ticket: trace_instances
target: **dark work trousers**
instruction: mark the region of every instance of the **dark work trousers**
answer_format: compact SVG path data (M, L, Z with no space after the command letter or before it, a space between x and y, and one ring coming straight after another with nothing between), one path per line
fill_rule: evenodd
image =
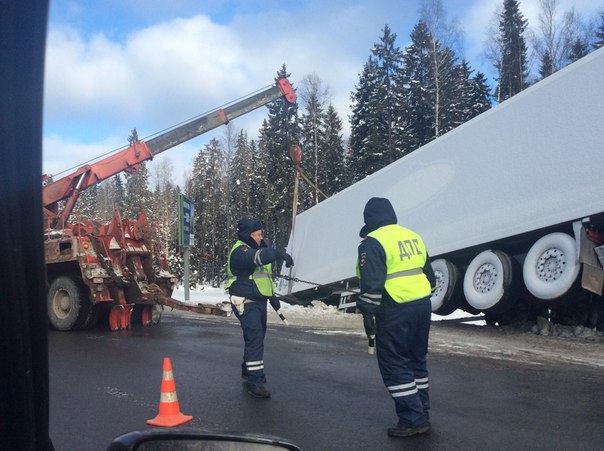
M264 349L264 338L266 333L267 323L267 302L252 301L244 304L244 312L242 316L234 307L233 311L240 322L243 334L245 344L243 362L247 375L247 380L249 384L258 384L265 380L263 357Z
M394 400L396 413L399 419L398 424L404 427L415 427L426 424L429 418L428 412L430 407L428 389L428 374L426 362L431 315L431 305L429 296L418 300L399 304L390 299L383 299L382 304L376 315L376 350L379 368L384 382Z

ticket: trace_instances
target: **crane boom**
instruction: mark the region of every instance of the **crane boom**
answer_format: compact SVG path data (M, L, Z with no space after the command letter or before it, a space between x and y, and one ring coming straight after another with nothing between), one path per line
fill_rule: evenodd
M158 136L147 141L135 141L127 148L95 163L82 166L72 173L43 187L43 200L44 214L47 220L51 222L51 227L63 228L67 221L73 209L81 191L113 176L125 171L135 172L141 163L151 159L158 154L220 126L226 124L231 120L250 112L283 96L290 103L295 103L296 95L287 78L280 78L270 87L229 105L223 109L218 109L170 130ZM59 212L58 202L67 199L65 207Z
M270 88L249 97L242 101L236 102L222 109L218 109L210 113L190 122L147 141L147 145L152 155L156 155L166 150L227 123L231 120L243 115L269 103L283 96L291 103L294 103L296 98L293 89L286 78L281 78Z

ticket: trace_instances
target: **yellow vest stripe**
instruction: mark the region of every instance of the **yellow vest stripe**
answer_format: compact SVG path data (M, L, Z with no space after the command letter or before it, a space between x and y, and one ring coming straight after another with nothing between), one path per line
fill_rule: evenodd
M415 268L413 269L405 270L390 274L387 275L386 279L392 279L398 277L403 277L413 275L423 274L423 270L420 268Z

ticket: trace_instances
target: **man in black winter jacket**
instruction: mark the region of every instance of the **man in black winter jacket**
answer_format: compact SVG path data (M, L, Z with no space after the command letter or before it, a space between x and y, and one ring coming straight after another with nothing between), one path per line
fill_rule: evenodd
M242 376L245 381L244 385L247 391L251 396L259 398L270 398L270 393L265 386L266 380L264 370L263 354L267 320L267 301L272 300L274 305L279 302L274 296L272 274L272 263L282 258L288 268L293 265L293 258L288 254L267 246L263 238L263 225L261 221L254 219L241 219L238 223L238 240L232 248L228 258L227 270L229 278L226 287L229 292L234 314L239 320L242 328L245 345L242 367Z
M430 293L435 284L435 278L425 244L420 236L413 231L397 225L397 218L389 199L373 197L367 203L363 212L365 224L359 233L363 239L358 249L358 272L360 280L360 293L356 304L364 316L366 325L374 320L377 358L383 381L393 399L399 424L388 429L388 435L395 437L405 437L426 432L430 429L429 416L428 372L426 361L431 314Z

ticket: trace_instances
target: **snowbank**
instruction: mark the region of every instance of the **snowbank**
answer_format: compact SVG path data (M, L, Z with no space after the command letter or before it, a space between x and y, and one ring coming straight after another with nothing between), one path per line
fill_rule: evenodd
M310 308L299 305L291 305L281 301L281 312L287 319L290 324L331 328L335 327L342 328L358 328L362 331L362 315L340 311L334 306L327 305L320 301L313 301ZM172 297L177 300L195 305L200 304L217 304L223 302L228 302L229 298L223 287L217 288L206 286L189 290L189 299L185 300L184 286L174 290ZM461 309L447 316L432 315L432 321L437 321L466 318L474 325L485 325L482 316L473 316ZM269 308L269 322L281 322L272 308Z

